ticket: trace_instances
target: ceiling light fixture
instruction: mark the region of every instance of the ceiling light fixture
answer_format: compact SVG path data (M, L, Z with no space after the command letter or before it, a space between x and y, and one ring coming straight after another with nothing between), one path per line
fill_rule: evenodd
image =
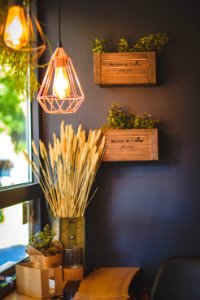
M72 62L70 58L66 53L63 48L61 40L60 2L60 0L58 0L58 26L59 40L58 47L53 54L51 58L45 75L38 94L37 99L40 104L45 112L52 114L63 114L74 113L77 111L84 99L84 95L79 81L75 70Z
M32 52L32 59L35 60L39 58L42 55L46 48L46 39L44 35L41 27L31 8L31 0L25 0L25 7L23 4L23 0L9 0L8 5L8 11L5 20L3 36L4 41L7 46L15 50L28 51Z
M28 26L28 24L25 12L23 5L22 0L16 0L14 1L9 1L8 7L8 11L5 23L4 36L4 41L7 46L16 50L19 50L27 45L29 41Z

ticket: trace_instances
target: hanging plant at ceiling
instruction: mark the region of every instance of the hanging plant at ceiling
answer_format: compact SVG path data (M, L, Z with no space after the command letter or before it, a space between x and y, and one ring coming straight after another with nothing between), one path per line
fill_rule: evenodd
M16 93L25 97L30 94L30 98L33 99L34 95L38 89L38 85L39 86L35 72L35 66L31 64L30 63L29 70L30 74L28 78L28 70L27 65L28 57L28 53L20 51L16 51L9 48L0 42L0 77L3 78L8 78L13 82ZM30 87L29 84L29 79L30 81Z

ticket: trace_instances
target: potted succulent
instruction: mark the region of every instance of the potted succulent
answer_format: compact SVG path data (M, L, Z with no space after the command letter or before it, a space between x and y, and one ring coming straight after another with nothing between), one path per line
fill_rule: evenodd
M152 118L150 114L136 115L132 114L129 110L123 108L117 103L113 103L110 108L108 112L107 122L102 127L103 132L106 139L106 148L103 159L105 161L137 161L158 160L158 129L156 128L160 120Z
M30 260L34 265L34 267L37 267L42 269L58 267L62 265L62 259L63 247L61 243L57 240L54 239L55 235L55 234L48 223L43 229L43 231L39 231L30 237L29 242L26 249L27 253L29 254Z
M169 40L168 36L164 33L157 33L142 37L135 45L131 46L125 38L121 38L118 43L116 47L109 49L107 41L104 39L101 40L97 38L93 40L93 44L92 51L94 54L94 83L104 86L109 85L151 85L156 84L156 52L160 51L165 48Z

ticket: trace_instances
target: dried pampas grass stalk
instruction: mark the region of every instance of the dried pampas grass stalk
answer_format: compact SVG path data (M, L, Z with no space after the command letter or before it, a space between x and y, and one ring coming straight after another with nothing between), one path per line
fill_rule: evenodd
M71 125L64 125L64 121L62 120L59 139L53 133L53 144L48 144L48 151L43 142L39 140L39 151L36 147L35 143L32 141L33 156L33 160L29 159L28 154L24 151L25 158L32 168L33 172L37 179L43 191L52 212L55 217L84 217L85 210L93 196L90 197L90 192L105 149L105 138L102 134L101 130L90 130L87 138L85 132L80 124L76 135Z

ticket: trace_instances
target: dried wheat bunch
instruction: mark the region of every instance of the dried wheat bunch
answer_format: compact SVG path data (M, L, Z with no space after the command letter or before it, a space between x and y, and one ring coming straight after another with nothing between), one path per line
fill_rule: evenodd
M71 125L64 125L63 120L61 124L60 136L58 137L53 133L53 143L48 145L48 151L41 139L39 142L39 151L36 147L34 141L32 142L33 156L33 160L29 159L28 154L24 151L25 158L32 168L33 172L37 179L43 191L52 212L55 217L83 217L86 208L93 196L90 196L90 192L105 149L105 138L102 134L101 130L90 130L87 138L85 132L80 124L76 134L75 133Z

